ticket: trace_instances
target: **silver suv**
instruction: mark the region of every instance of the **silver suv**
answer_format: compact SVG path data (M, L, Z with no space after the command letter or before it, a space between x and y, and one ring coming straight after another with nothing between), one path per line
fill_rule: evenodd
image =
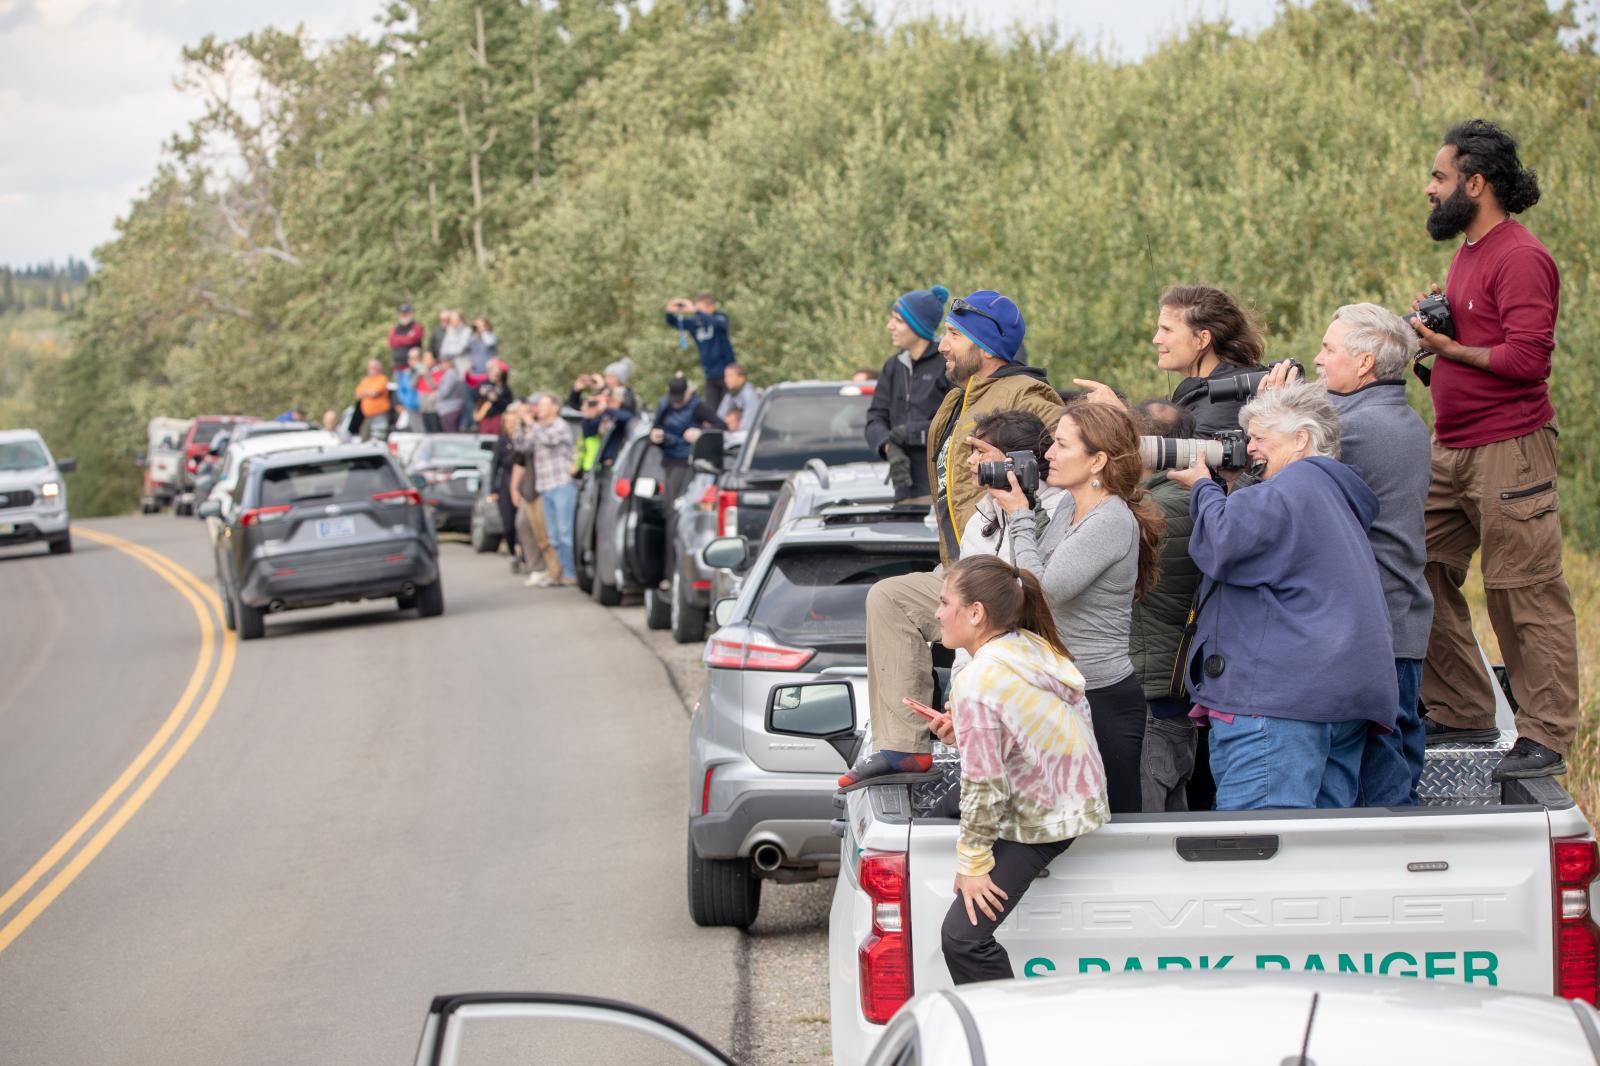
M706 644L707 683L692 717L689 743L688 896L691 915L698 924L749 927L758 912L762 879L800 883L838 872L839 844L831 829L837 778L853 761L866 715L865 601L870 585L887 577L932 570L938 564L938 543L925 511L881 506L845 506L790 521L773 534L749 571L738 599L717 604L719 629ZM749 543L742 536L713 540L703 552L709 566L740 566Z
M0 547L46 541L51 554L64 554L72 551L66 487L62 476L77 468L73 459L55 460L41 437L35 430L0 430Z

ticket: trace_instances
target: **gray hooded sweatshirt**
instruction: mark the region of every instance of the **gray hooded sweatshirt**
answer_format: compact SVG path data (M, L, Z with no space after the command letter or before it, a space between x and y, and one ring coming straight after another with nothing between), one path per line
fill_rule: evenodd
M1426 550L1424 514L1431 476L1430 434L1419 415L1408 406L1403 380L1381 380L1347 394L1328 392L1328 398L1339 413L1341 425L1341 459L1357 470L1380 501L1380 510L1369 531L1369 540L1379 568L1380 581L1391 624L1395 658L1424 659L1431 629L1433 599L1424 577Z

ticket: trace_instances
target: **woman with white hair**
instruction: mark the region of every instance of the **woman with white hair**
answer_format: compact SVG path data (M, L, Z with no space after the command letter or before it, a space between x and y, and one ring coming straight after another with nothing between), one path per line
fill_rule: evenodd
M1211 720L1210 761L1220 810L1354 806L1356 802L1363 749L1369 729L1392 730L1399 701L1387 609L1367 531L1379 512L1379 499L1356 472L1340 461L1340 425L1323 388L1300 383L1257 396L1239 413L1253 459L1264 468L1262 481L1226 496L1202 460L1167 476L1191 489L1191 555L1202 573L1196 629L1186 669L1196 716Z

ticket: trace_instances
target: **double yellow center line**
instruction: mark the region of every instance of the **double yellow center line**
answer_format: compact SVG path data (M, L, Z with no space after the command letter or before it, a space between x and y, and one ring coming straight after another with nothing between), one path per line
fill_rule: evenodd
M122 538L76 525L73 535L110 547L139 561L176 590L193 609L200 631L200 647L193 671L176 705L141 751L78 821L0 898L0 953L13 943L73 881L98 856L159 787L208 723L227 685L235 661L236 637L218 625L222 605L216 593L188 570L158 552ZM49 881L7 920L6 914L47 876Z

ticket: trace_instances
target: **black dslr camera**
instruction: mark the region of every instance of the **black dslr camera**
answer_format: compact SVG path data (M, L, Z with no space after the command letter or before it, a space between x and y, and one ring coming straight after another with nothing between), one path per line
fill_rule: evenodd
M1434 293L1426 296L1420 301L1415 309L1401 312L1401 317L1409 323L1413 319L1420 320L1421 324L1431 331L1454 339L1456 335L1454 322L1449 302L1444 293Z
M1006 453L1006 459L978 463L977 475L979 486L1001 489L1009 489L1008 473L1013 474L1024 493L1032 495L1037 492L1039 485L1039 465L1035 455L1028 451L1015 451Z
M1244 371L1230 376L1209 381L1207 385L1208 396L1212 402L1222 402L1246 400L1254 396L1261 382L1272 369L1284 362L1290 363L1299 373L1299 379L1304 381L1305 375L1304 368L1298 361L1290 359L1271 364L1268 368Z

